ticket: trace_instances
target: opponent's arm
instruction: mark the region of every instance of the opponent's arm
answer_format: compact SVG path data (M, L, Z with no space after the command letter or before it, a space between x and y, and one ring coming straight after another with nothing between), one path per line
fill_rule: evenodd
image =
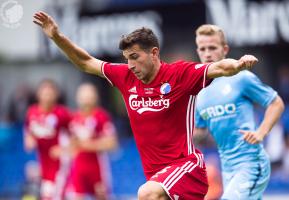
M33 150L37 147L37 143L35 139L31 134L26 132L24 135L24 147L27 152L31 152Z
M205 139L208 135L209 134L207 128L196 128L195 126L193 137L195 142L196 141L197 143Z
M280 96L277 96L272 102L266 109L265 113L264 118L256 132L252 131L250 131L240 130L240 132L244 134L244 139L249 143L254 144L262 142L266 135L270 132L272 128L276 123L284 110L284 105L283 101Z
M60 48L69 59L72 63L73 63L80 69L88 73L95 74L101 76L102 76L101 67L103 63L104 62L91 56L88 52L83 49L79 47L71 41L64 35L59 31L57 23L56 23L52 17L47 14L43 12L37 12L33 17L33 22L41 27L43 31L50 39L54 41L56 45Z
M105 136L95 139L85 140L79 141L81 140L74 140L72 145L78 150L82 151L91 152L96 152L109 151L115 149L117 146L118 145L116 136L112 135L110 136Z
M230 76L234 75L243 70L252 68L252 67L258 60L257 58L251 55L243 55L239 60L231 59L223 59L217 62L212 63L209 67L208 70L207 74L207 78L215 78L223 76Z

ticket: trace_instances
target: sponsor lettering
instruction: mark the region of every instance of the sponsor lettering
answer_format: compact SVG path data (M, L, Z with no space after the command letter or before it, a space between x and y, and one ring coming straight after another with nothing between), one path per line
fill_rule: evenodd
M213 106L205 108L206 109L201 110L200 115L201 115L203 119L208 120L209 118L218 117L226 115L230 115L235 114L236 109L236 105L232 103L228 104L222 105L219 105Z
M129 105L131 109L136 111L140 114L147 111L157 112L162 110L168 108L170 104L170 99L163 99L163 98L155 100L149 97L147 98L142 97L139 99L138 100L138 95L130 95L129 100Z

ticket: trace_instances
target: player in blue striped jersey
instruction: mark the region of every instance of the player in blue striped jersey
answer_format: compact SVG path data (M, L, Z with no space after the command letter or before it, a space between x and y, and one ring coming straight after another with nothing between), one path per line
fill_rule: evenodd
M272 88L262 83L252 72L246 70L234 76L217 78L213 81L211 85L204 89L198 94L196 112L196 135L204 134L207 129L212 135L217 145L221 161L223 183L224 187L224 192L221 199L236 200L255 200L262 199L262 195L268 183L270 175L270 164L269 159L263 147L262 142L264 138L278 120L284 109L284 105L282 100ZM218 27L214 25L202 25L197 29L196 34L197 53L203 63L214 62L225 58L229 50L223 31ZM256 103L266 108L264 118L259 127L255 127L254 116L253 104Z

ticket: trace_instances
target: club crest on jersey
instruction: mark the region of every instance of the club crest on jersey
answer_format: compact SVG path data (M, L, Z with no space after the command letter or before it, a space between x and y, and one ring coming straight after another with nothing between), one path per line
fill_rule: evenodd
M204 64L196 64L195 67L195 69L198 69L206 65Z
M160 98L162 99L157 99L153 100L152 98L148 97L149 98L141 97L139 98L137 94L131 94L129 97L129 105L131 109L136 111L140 114L141 114L148 111L155 112L161 111L162 110L168 108L170 104L170 99Z
M160 88L160 93L164 95L169 93L171 90L171 85L170 84L166 82L167 83L162 84L162 86Z
M223 95L227 95L228 94L232 91L232 86L231 88L230 84L226 84L222 90Z

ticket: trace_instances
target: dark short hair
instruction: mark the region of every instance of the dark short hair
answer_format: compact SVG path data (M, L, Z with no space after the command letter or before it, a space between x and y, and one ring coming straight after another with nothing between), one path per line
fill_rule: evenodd
M120 41L119 45L119 49L121 50L125 50L131 47L136 44L140 46L139 47L145 51L149 51L150 49L154 47L158 47L159 49L159 44L158 40L156 36L151 29L143 27L138 29L137 29L129 34L127 35L123 35Z

